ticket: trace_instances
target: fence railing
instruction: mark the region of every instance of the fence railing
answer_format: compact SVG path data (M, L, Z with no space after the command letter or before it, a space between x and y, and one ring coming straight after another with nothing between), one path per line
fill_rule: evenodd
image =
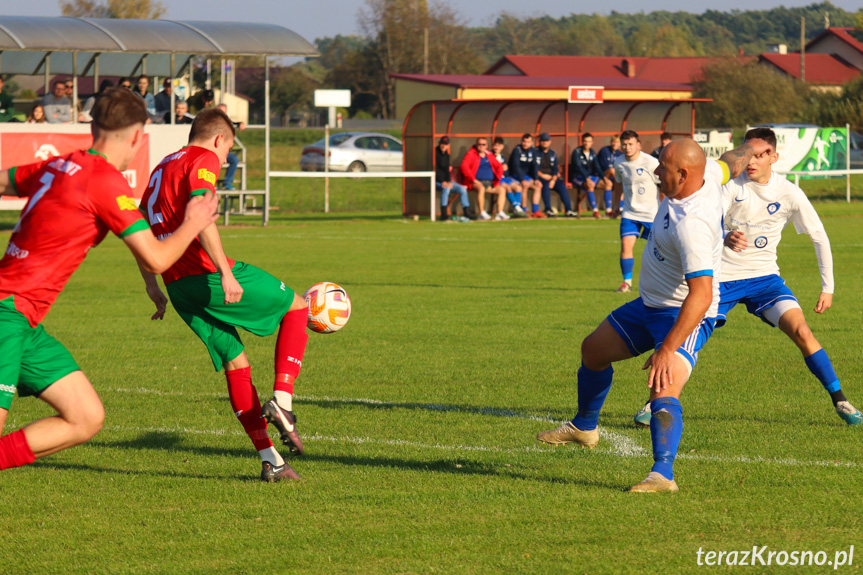
M775 172L778 174L786 176L794 176L794 183L799 187L800 176L846 176L846 202L851 202L851 175L859 175L863 174L863 169L846 169L844 170L832 170L810 171L801 171Z
M430 181L430 208L431 220L435 221L436 204L435 199L436 184L434 171L415 171L409 172L405 171L393 172L336 172L276 171L270 171L268 177L275 178L325 178L324 203L324 212L329 213L329 187L328 182L329 178L349 178L353 179L368 178L385 178L428 177Z

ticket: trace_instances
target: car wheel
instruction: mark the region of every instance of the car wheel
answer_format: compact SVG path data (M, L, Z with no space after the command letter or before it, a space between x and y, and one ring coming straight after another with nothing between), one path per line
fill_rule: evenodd
M347 171L352 172L366 172L366 166L362 162L358 161L353 161L348 167Z

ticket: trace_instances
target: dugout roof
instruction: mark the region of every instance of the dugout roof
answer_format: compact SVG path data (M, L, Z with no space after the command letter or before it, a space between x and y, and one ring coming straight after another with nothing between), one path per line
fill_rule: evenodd
M310 43L293 31L278 25L261 23L153 20L11 16L0 16L0 72L7 74L35 75L44 73L47 64L52 74L126 76L138 73L166 77L177 77L192 56L210 56L214 57L250 55L273 56L317 56L318 52ZM98 72L95 64L98 55Z
M454 178L463 157L478 137L502 137L506 145L504 155L507 159L513 147L519 145L523 133L539 134L547 131L552 139L552 147L558 155L562 171L568 182L570 153L579 145L581 134L589 132L595 137L593 149L597 151L609 143L610 136L629 129L639 133L643 150L649 153L660 144L659 137L662 132L669 132L675 137L693 137L695 126L695 103L706 101L699 98L651 101L608 101L596 104L570 103L564 100L454 100L428 101L417 104L406 117L403 127L404 157L404 171L435 170L435 148L441 136L449 136L451 144L451 162ZM420 178L404 178L403 214L429 215L428 183Z

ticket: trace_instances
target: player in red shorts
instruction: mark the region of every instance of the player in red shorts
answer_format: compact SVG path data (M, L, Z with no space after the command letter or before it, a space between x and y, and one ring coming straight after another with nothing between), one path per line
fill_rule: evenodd
M56 410L57 415L36 421L0 439L0 469L17 467L91 439L101 428L105 412L96 391L63 345L49 335L40 323L74 271L78 268L90 248L100 243L109 231L121 238L133 253L141 268L157 273L173 265L200 231L216 220L218 203L215 194L189 202L185 221L171 237L158 242L138 212L128 184L120 172L127 168L143 141L143 129L148 117L144 102L131 92L117 88L106 92L93 108L93 147L42 162L0 171L0 194L29 197L0 264L0 427L2 431L16 388L20 396L37 396Z
M161 274L172 304L181 317L204 343L207 348L216 371L225 370L231 407L262 459L261 480L270 482L300 478L275 449L267 433L267 420L276 426L283 442L295 455L303 454L303 447L297 432L292 407L293 382L299 374L308 337L306 330L308 310L305 300L276 278L253 266L226 258L217 228L214 223L203 231L178 262ZM216 178L234 141L234 126L224 112L217 108L208 108L199 113L192 124L188 146L166 157L154 170L141 203L153 231L159 237L173 233L183 220L186 203L190 196L215 190ZM261 408L256 389L252 383L250 367L237 327L263 337L278 331L276 343L274 397ZM153 274L142 273L150 297L157 306L156 316L164 314L167 301Z

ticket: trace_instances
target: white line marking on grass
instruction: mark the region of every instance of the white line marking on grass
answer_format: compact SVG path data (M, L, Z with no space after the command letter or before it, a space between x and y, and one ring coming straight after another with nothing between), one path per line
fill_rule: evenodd
M410 402L390 402L367 398L352 398L294 395L300 400L376 406L395 408L424 409L431 411L470 413L551 423L558 423L553 417L528 414L492 407L464 407L442 404ZM492 446L481 446L427 444L397 439L377 439L368 437L330 436L315 434L302 438L306 440L362 444L385 445L437 450L512 453L547 453L550 449L540 446L529 446L515 449ZM751 464L773 464L797 467L835 467L858 468L863 466L855 462L798 460L793 458L766 458L759 456L719 456L681 453L676 458L696 461ZM650 457L651 449L644 448L627 436L599 427L600 437L612 445L607 449L601 443L596 453L628 458ZM106 426L104 430L117 431L130 431L146 433L177 433L220 436L245 434L239 430L204 430L185 427L136 427ZM164 391L139 387L135 388L106 388L107 391L173 396L191 395L195 396L224 397L222 393L204 392Z

